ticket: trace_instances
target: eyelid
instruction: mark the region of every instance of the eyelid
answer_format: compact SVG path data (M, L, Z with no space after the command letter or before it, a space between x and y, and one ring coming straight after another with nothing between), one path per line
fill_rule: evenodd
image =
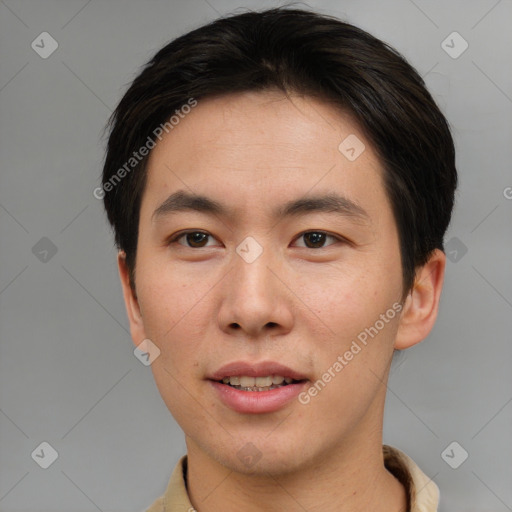
M215 238L212 234L206 231L199 229L189 229L187 230L183 230L176 233L172 235L166 240L165 245L170 245L174 243L178 243L178 240L188 234L193 233L201 233L209 236L210 237ZM184 247L192 249L198 249L196 248L186 246L188 245L179 244L177 245L181 245Z
M304 235L308 233L321 233L331 237L335 239L340 242L347 244L352 244L349 240L341 236L324 230L318 229L309 229L303 231L295 236L293 240L294 242L300 238ZM178 243L178 240L184 236L191 233L201 233L209 236L215 238L212 234L206 231L199 229L189 229L187 230L180 231L172 235L166 241L166 245L169 245L173 243ZM306 246L301 246L301 248L310 249L318 251L320 249L325 249L334 244L329 245L324 247L315 248L311 248ZM186 248L195 249L203 249L209 246L195 248L183 244L179 244Z
M347 239L341 236L321 229L310 229L302 231L294 238L294 242L300 238L304 235L308 233L319 233L324 234L335 239L339 242L348 244L352 243ZM304 246L300 248L310 249L314 250L325 249L335 244L331 244L324 247L315 248L311 248Z

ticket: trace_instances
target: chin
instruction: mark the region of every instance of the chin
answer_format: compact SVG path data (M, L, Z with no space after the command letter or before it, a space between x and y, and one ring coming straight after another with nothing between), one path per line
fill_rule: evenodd
M293 473L309 466L314 458L315 448L308 439L299 440L286 433L278 435L274 432L269 435L263 435L251 437L244 436L233 441L231 445L226 447L216 458L219 462L231 470L246 475L277 476ZM303 448L307 446L307 451ZM223 448L217 447L218 450Z

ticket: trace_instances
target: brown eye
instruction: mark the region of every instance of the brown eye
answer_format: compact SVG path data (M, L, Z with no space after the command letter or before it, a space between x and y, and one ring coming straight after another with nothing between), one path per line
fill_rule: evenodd
M205 244L209 235L206 234L201 232L192 232L185 235L187 242L193 247L203 247Z
M212 236L207 233L200 231L189 231L179 233L171 238L168 242L169 246L170 244L177 243L186 247L191 248L202 248L207 246L208 238ZM185 243L180 242L181 239L185 239Z
M334 239L339 241L339 238L322 231L309 231L299 235L298 239L304 239L306 243L305 247L314 249L323 248L324 244L328 238Z
M179 233L173 236L168 242L169 246L174 243L190 248L199 248L208 247L208 239L213 237L208 233L195 230L197 231L188 231ZM302 233L296 240L304 239L305 243L302 247L313 249L317 249L324 248L327 240L331 239L335 241L343 241L342 238L329 234L323 231L310 231ZM185 243L180 241L185 238Z
M326 234L325 233L317 232L311 232L303 235L304 239L305 240L311 244L314 248L321 246L325 243Z

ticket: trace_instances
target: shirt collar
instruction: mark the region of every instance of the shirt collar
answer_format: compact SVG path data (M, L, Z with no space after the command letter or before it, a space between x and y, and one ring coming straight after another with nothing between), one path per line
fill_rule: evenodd
M434 481L424 474L415 462L403 452L396 448L387 445L383 445L384 465L402 484L406 490L408 502L408 511L413 512L437 512L439 501L439 490Z
M422 472L413 460L404 453L396 448L383 444L383 454L385 466L405 487L409 503L408 512L437 512L439 500L439 490L436 484ZM153 504L146 512L191 512L195 511L189 499L186 486L187 464L187 456L185 455L179 461L174 468L164 495L157 500Z

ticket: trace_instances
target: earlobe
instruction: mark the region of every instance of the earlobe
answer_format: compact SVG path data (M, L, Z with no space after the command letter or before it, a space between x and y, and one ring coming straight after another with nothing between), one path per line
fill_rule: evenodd
M418 343L427 337L434 325L438 313L440 296L443 284L446 261L446 255L437 248L423 267L417 269L415 282L405 301L395 342L394 348L401 350L408 348Z
M138 299L130 283L129 270L126 261L126 255L123 251L119 251L117 256L119 274L121 282L126 310L130 326L130 330L133 342L136 347L146 338L146 336L141 310Z

